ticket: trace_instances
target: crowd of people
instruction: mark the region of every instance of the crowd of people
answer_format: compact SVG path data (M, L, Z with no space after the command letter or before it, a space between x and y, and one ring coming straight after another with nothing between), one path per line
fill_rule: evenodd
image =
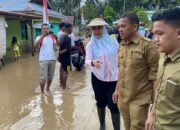
M105 21L101 19L93 19L89 25L91 29L92 35L90 42L87 44L86 49L87 52L86 61L92 73L92 79L91 79L96 101L100 125L100 130L105 130L105 107L108 106L111 112L114 130L119 130L120 121L118 116L120 111L123 119L125 130L180 130L180 60L180 8L166 10L163 12L155 14L152 19L153 24L152 29L148 32L144 32L139 28L140 23L138 16L132 12L126 13L120 17L118 25L121 41L118 49L117 41L113 41L104 26L106 25ZM152 38L152 31L154 36L153 41L150 38ZM144 37L149 35L149 38Z
M91 32L91 36L90 40L86 46L86 63L91 72L91 82L95 97L100 126L99 130L106 130L106 125L105 121L106 113L106 107L107 105L111 113L112 122L114 130L120 130L120 112L123 119L125 130L180 130L180 14L180 8L174 8L155 14L152 18L153 25L149 31L143 32L140 23L138 16L133 12L128 12L122 15L113 34L118 34L115 37L108 33L107 24L102 18L96 18L90 21L88 26ZM39 55L40 73L40 83L41 93L44 93L44 89L49 92L51 83L54 74L56 57L55 56L55 46L59 45L59 53L58 60L61 65L59 70L60 76L60 87L64 89L66 88L66 84L67 76L71 69L71 48L74 43L72 40L74 36L72 35L73 27L70 23L59 23L60 32L56 35L49 35L49 24L42 24L42 35L36 38L36 47L40 49ZM152 31L154 36L152 41ZM46 81L48 86L45 88Z

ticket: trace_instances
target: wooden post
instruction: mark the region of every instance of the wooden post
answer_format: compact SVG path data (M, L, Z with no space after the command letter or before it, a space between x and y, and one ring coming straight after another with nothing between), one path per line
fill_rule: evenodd
M32 20L28 20L28 24L29 24L31 31L30 29L31 35L31 40L32 48L31 53L32 51L32 56L34 56L34 41L33 37L34 37L33 33L33 29Z

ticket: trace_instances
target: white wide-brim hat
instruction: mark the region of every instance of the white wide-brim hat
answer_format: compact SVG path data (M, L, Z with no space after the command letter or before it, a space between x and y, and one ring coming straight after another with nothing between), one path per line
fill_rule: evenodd
M108 25L108 23L106 23L103 19L99 18L94 18L96 19L91 20L89 24L87 25L88 27L97 26L101 26Z

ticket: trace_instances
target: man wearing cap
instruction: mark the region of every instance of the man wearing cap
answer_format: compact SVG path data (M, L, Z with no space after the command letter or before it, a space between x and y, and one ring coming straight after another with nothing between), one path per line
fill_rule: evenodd
M153 98L153 88L155 87L159 56L157 49L154 43L150 40L141 36L138 32L139 22L139 17L134 13L130 12L125 14L120 18L119 25L119 29L122 40L123 40L120 45L118 57L119 61L118 66L119 64L119 73L118 82L116 88L116 90L113 95L113 101L116 102L118 98L118 106L124 121L125 130L144 130L149 106L152 102Z
M106 26L107 24L103 19L99 18L96 18L92 20L88 26L89 26L92 32L92 34L91 41L87 44L86 49L86 63L90 69L92 73L91 72L92 79L91 77L92 86L94 91L96 102L99 119L100 125L100 129L98 130L105 130L105 110L106 106L108 106L111 112L112 121L114 129L115 130L120 130L120 116L118 108L116 103L113 103L112 99L112 95L115 89L118 77L118 66L117 61L118 47L119 45L116 39L112 38L108 33Z

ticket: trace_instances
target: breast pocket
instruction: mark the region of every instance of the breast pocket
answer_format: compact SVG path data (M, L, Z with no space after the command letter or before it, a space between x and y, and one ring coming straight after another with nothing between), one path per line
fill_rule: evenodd
M123 60L123 53L119 52L118 55L118 66L120 66L122 64Z
M143 62L143 56L142 52L138 51L131 51L131 54L129 58L129 66L134 68L138 68L142 66Z
M175 101L178 97L178 101L180 98L180 82L172 79L170 78L166 80L165 87L163 93L164 95L170 98L173 98Z

